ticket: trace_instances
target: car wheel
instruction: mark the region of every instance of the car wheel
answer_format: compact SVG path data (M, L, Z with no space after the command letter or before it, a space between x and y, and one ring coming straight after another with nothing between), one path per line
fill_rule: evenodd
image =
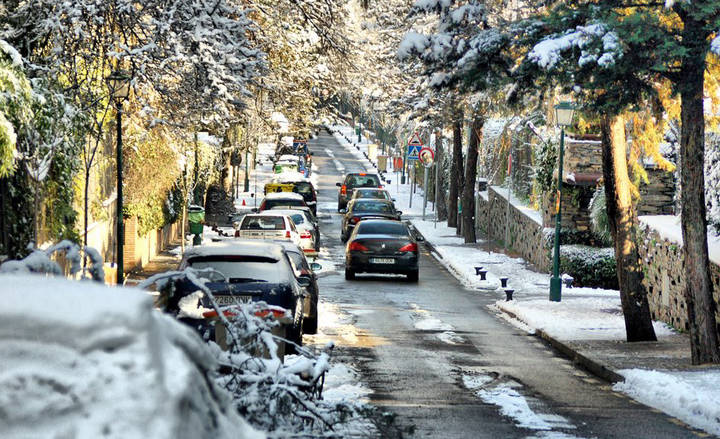
M340 237L342 242L344 243L348 241L348 236L345 232L341 232L341 237Z
M317 315L313 317L308 317L303 319L303 332L307 334L315 334L317 333L318 323L318 317Z
M350 268L346 268L345 271L345 279L348 280L354 280L355 278L355 272L351 269Z
M415 283L419 281L419 273L416 269L416 271L413 271L407 274L407 279L410 283L411 282Z

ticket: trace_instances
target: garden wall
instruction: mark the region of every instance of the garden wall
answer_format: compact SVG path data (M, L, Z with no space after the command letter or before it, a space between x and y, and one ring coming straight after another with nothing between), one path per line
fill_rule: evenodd
M127 272L135 268L143 267L155 256L166 248L174 241L181 238L180 221L172 224L167 224L163 228L150 231L144 235L140 236L137 233L138 225L137 218L127 218L124 223L125 231L125 240L123 249L124 259L124 271Z
M662 321L680 330L688 330L687 309L683 293L684 285L684 273L682 257L682 241L679 222L675 216L663 215L665 216L640 216L640 225L638 237L640 241L638 246L645 276L644 283L647 289L650 308L653 319ZM720 303L720 239L712 238L709 241L711 260L711 279L714 290L713 294L716 303ZM720 312L715 318L720 324Z
M541 214L531 209L512 196L509 212L509 219L508 246L541 271L549 271L551 265L550 256L550 250L552 234L543 228ZM484 236L489 226L491 239L501 243L505 241L508 208L507 203L507 189L495 186L490 186L487 191L479 193L476 200L476 227Z

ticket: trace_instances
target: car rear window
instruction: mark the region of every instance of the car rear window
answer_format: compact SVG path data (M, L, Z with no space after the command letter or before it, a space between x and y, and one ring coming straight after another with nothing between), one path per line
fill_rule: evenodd
M409 236L409 230L405 224L397 222L383 222L379 223L370 221L371 222L360 222L357 227L357 234L360 235L380 234L393 235Z
M351 187L376 187L380 186L379 178L375 175L369 174L364 175L349 175L347 178L346 186Z
M367 212L388 213L392 213L392 207L388 203L384 203L369 201L364 201L358 200L353 204L352 209L353 212Z
M193 268L198 269L211 268L221 273L231 282L240 282L252 280L262 281L272 283L282 283L288 281L287 273L288 267L280 261L272 258L248 256L205 256L192 258L188 260L188 265Z
M299 182L294 184L294 192L304 195L308 194L312 194L312 186L310 183L304 182Z
M290 216L290 217L293 221L295 225L299 225L305 223L304 218L302 214L293 214L288 216Z
M267 210L271 209L277 206L306 206L304 200L292 199L266 199L264 205L264 209Z
M389 199L387 192L380 190L371 190L363 189L357 191L356 198L370 198L385 199Z
M241 224L240 229L247 230L285 230L284 218L279 216L246 216Z

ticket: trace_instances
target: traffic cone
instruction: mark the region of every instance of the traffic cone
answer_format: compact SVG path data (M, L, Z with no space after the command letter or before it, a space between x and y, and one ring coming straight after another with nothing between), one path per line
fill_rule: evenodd
M246 206L246 203L244 199L242 201L242 206Z

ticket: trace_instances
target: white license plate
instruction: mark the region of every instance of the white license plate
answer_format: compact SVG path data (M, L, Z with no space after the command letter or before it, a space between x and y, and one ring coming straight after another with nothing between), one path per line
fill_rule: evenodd
M242 295L233 296L223 295L216 295L215 299L218 305L222 306L226 306L233 305L240 303L250 303L252 300L252 296Z
M369 259L370 263L379 264L394 264L395 260L392 258L371 258Z

